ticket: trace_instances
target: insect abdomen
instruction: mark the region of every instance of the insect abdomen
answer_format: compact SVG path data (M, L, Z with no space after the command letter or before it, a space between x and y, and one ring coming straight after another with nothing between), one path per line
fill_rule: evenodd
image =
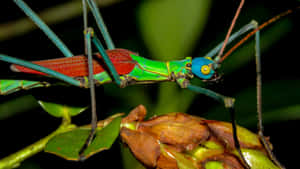
M38 87L46 87L50 85L49 83L45 82L34 81L22 80L0 80L0 95L7 95L20 90L26 90Z
M88 76L88 67L87 58L81 54L80 56L76 56L67 58L62 58L46 60L37 61L33 61L33 63L37 64L44 67L48 68L61 73L68 76L73 77L79 77ZM115 67L119 75L127 74L133 70L135 63L130 56L133 52L123 49L115 49L113 50L107 50L107 53ZM93 61L94 74L97 74L106 71L106 67L104 63L100 54L97 53L93 55L95 59ZM41 72L30 69L22 66L16 65L12 65L12 70L18 72L29 73L34 74L47 75Z

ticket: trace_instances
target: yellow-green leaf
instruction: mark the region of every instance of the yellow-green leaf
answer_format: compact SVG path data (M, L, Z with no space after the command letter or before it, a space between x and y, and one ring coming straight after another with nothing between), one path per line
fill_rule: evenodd
M280 169L275 165L274 165L271 161L266 155L261 152L257 150L249 149L242 149L242 152L248 164L250 165L251 169Z
M48 112L51 115L57 117L64 117L65 115L74 116L75 116L79 114L88 108L86 107L88 106L82 107L77 107L72 105L61 104L50 102L43 101L39 100L38 102L44 110Z

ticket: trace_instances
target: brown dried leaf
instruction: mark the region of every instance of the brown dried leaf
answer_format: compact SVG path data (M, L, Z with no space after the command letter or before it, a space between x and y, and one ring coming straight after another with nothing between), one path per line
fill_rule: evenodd
M177 162L174 158L163 156L165 155L161 154L158 159L157 164L157 169L178 169Z
M150 120L145 122L141 122L138 128L138 130L152 135L156 138L162 143L174 146L180 151L191 150L207 139L209 136L209 131L207 126L202 124L198 121L190 117L189 115L181 113L175 114L160 116L156 117Z
M146 108L142 105L140 105L138 106L131 111L126 117L122 119L122 124L127 123L129 123L137 121L142 121L145 117L147 112Z
M235 149L233 138L232 127L231 123L218 121L210 120L206 120L206 122L209 128L213 134L229 148L231 149ZM240 141L241 148L248 148L263 149L263 147L261 144L257 135L242 127L238 126L237 127L237 132L239 143Z
M146 133L140 132L141 131L136 131L126 128L122 127L121 130L120 135L122 139L129 147L131 151L137 159L147 166L152 168L156 166L158 157L159 157L160 153L160 147L156 139L152 136Z

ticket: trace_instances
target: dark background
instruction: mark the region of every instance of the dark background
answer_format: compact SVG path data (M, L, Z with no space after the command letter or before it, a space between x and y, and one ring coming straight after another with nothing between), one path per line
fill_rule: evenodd
M298 165L296 154L299 150L299 139L297 139L300 113L299 102L300 95L299 88L300 83L298 66L299 56L299 11L279 21L284 26L277 26L278 30L283 29L284 35L277 37L276 31L268 33L275 39L267 38L263 41L268 47L264 48L262 55L263 83L263 111L267 112L265 128L266 137L269 135L274 146L274 151L280 161L288 168L294 168ZM55 87L47 89L35 89L28 91L23 91L7 96L0 96L0 129L1 133L0 150L0 159L32 143L45 136L52 131L60 124L60 120L50 116L39 107L31 95L51 97L62 97L72 102L87 104L89 101L88 90L69 87ZM255 63L253 59L241 62L229 59L243 57L245 53L253 58L253 47L239 50L227 59L221 72L223 76L222 81L211 84L207 87L223 94L236 97L238 123L256 132L255 95ZM130 49L134 51L138 51L140 55L151 58L151 50L145 43L138 22L138 9L144 1L130 0L125 0L101 9L109 31L117 47ZM113 85L97 88L97 98L99 119L104 118L111 114L118 112L127 112L139 104L145 104L150 113L157 110L156 106L159 95L158 85L149 85L119 89ZM195 57L203 55L224 38L238 3L237 1L213 1L211 7L203 34L197 38L195 48L187 54ZM27 33L0 41L0 52L15 57L31 60L64 57L40 30L36 29ZM70 162L50 154L40 153L25 161L21 167L26 168L98 168L103 167L122 168L122 162L119 148L120 141L116 141L112 149L98 154L84 162ZM261 23L271 17L285 10L299 6L299 1L281 2L252 0L246 2L235 28L238 28L254 19ZM78 16L60 23L50 25L75 54L83 54L82 16ZM207 97L197 96L190 104L187 110L178 110L212 119L229 120L229 116L222 106ZM24 17L23 13L10 1L3 1L0 7L0 23L6 23ZM62 3L62 1L53 0L51 1L28 1L28 3L36 12ZM79 124L90 123L89 110L74 118L75 122ZM1 76L5 77L11 75L9 64L0 63ZM147 95L150 101L144 102L138 99L140 94ZM273 24L261 32L262 36L266 32L277 25ZM96 29L95 24L90 24Z

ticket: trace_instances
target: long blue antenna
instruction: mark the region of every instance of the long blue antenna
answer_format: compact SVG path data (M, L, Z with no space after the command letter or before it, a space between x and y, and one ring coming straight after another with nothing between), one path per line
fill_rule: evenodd
M56 34L46 25L32 9L22 0L14 0L14 1L24 12L27 15L48 37L60 50L66 57L70 57L74 56L64 43L60 40Z

